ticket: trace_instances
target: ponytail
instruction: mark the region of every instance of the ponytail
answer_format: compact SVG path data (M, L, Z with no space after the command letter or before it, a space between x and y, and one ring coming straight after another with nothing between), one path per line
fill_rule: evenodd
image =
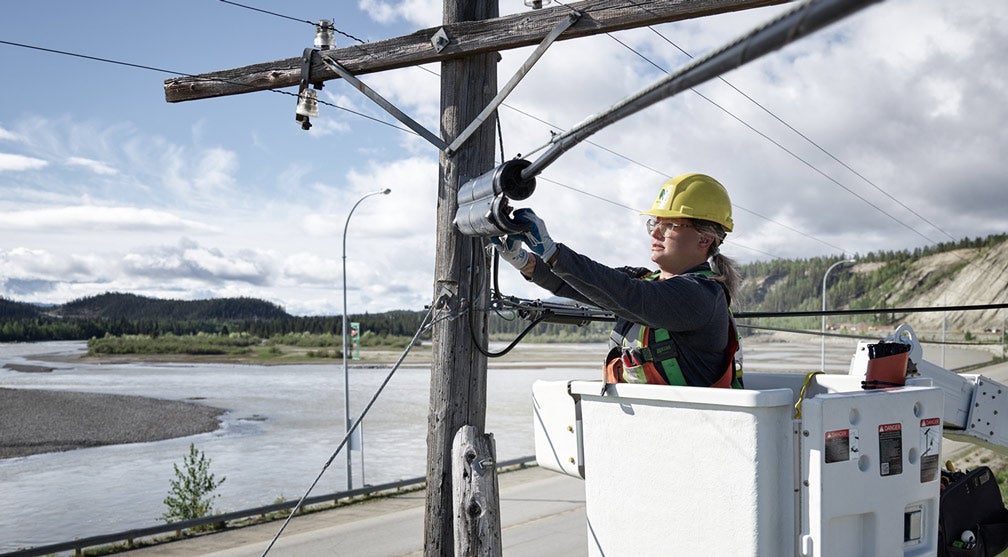
M737 270L734 260L720 253L719 249L727 234L719 223L703 220L693 220L694 227L698 232L711 236L713 239L707 253L712 269L715 274L712 278L722 284L728 293L729 301L735 297L741 282L741 277Z
M742 278L736 269L734 260L716 251L710 258L712 269L717 275L713 278L723 284L727 291L729 296L729 300L734 298L738 290Z

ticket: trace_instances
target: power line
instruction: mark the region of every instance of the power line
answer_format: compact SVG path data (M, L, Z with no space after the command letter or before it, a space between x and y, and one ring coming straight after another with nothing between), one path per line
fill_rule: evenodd
M782 227L790 231L823 244L827 246L845 253L851 253L851 251L839 246L830 243L800 231L792 227L761 214L736 204L737 208ZM594 142L590 140L586 142L609 153L656 173L667 178L673 177L667 173L646 165L627 156ZM308 23L314 25L314 23L308 20L303 20L289 16L252 7L228 0L218 0L224 3L283 18L295 21ZM557 126L542 119L509 105L506 102L501 105L520 113L536 120L552 128L563 130ZM636 53L660 70L666 73L668 72L612 35L608 35L627 48ZM557 185L561 185L579 193L600 199L605 199L600 196L581 190L555 182ZM367 44L363 40L339 31L344 35L357 41L361 44ZM422 70L439 77L438 73L422 66L417 66ZM606 200L618 206L636 211L636 209L621 204ZM753 248L746 248L757 252L776 257L766 252ZM763 134L760 134L783 149L787 150L782 146ZM738 120L755 131L759 132L740 119ZM570 8L558 0L558 4ZM730 114L727 110L720 106L718 107ZM719 106L708 98L707 100L712 103Z
M220 2L242 8L286 19L309 24L309 25L316 26L319 24L310 20L305 20L266 10L231 1L232 0L219 0ZM362 43L366 42L339 29L334 27L331 27L334 31L346 37L364 44Z
M817 310L781 312L736 312L735 316L741 318L794 317L834 316L849 315L866 315L892 313L923 313L945 311L970 311L1008 308L1008 303L994 303L988 304L961 305L928 307L904 307L861 309Z
M816 142L737 87L722 76L717 76L718 80L734 90L797 135L884 195L953 241L959 240L948 232L896 198ZM730 112L714 101L695 89L690 89L696 94L722 110L759 135L763 137L815 171L861 200L867 203L932 244L939 243L875 205L871 203L822 171ZM689 53L659 31L650 26L650 30L690 59L694 59L693 55ZM667 72L655 63L635 50L627 46L631 50L667 74ZM956 257L967 263L971 262L961 255L956 253ZM631 0L626 0L635 6L646 10L646 8L635 3ZM980 263L986 267L990 264ZM625 44L617 39L620 44Z
M194 74L182 72L146 65L61 50L4 40L0 40L0 44L2 44L49 53L56 54L129 67L184 77L241 85L241 83L234 82L217 78L207 79ZM399 130L416 134L412 130L342 106L319 99L319 103L328 106L333 107ZM298 98L297 93L275 89L267 89L268 91Z
M750 210L736 204L737 208L782 227L793 232L838 250L844 253L848 253L851 251L835 245L800 231L794 228L761 214ZM596 147L639 166L649 170L667 178L673 177L667 173L654 168L592 141L588 140L586 142ZM314 23L308 20L301 20L297 18L252 7L237 3L230 0L219 0L219 1L232 5L295 21L304 22L314 25ZM553 128L563 131L561 128L540 118L511 106L506 103L501 104L508 108L542 123ZM552 182L582 194L601 199L630 210L636 211L636 209L603 198L594 194L555 182ZM345 36L349 37L357 41L361 44L367 44L363 40L337 30ZM422 66L417 66L418 68L431 74L440 77L438 73ZM766 252L752 248L746 248L757 252L776 257ZM658 70L665 71L659 66L651 62ZM616 40L628 48L631 48L617 39ZM569 7L558 1L559 4ZM404 129L397 126L393 126L399 129Z
M927 241L933 243L937 243L925 235L850 189L809 162L758 130L708 97L702 94L694 88L690 88L694 93L723 111L765 139L769 141L822 176L877 210L899 224L907 228ZM744 93L721 76L717 76L718 79L741 94L760 108L831 158L871 185L877 190L932 226L954 240L952 236L889 194L828 151L786 122L764 106ZM664 73L668 75L668 71L641 53L620 40L608 32L608 36ZM650 30L692 60L693 56L651 26L647 26ZM631 0L625 0L632 5L650 13L647 8Z
M231 5L254 11L267 14L281 18L309 24L310 25L315 26L316 22L309 20L300 19L282 14L250 6L227 0L219 0L220 2Z
M814 171L889 218L930 242L935 243L934 241L917 230L849 188L808 161L748 123L712 99L701 93L695 88L690 88L691 91L721 110L757 134ZM653 61L617 38L611 34L607 33L608 36L667 75L670 73Z
M156 67L89 55L14 42L10 41L0 40L0 43L30 49L91 60L180 76L195 78L200 77L189 73L179 72ZM741 206L735 205L740 209L805 237L819 242L845 253L850 251L838 246L834 245L756 212ZM393 128L415 134L412 130L397 125L363 113L320 99L318 103L333 107ZM596 147L644 168L668 177L670 175L592 141L587 142ZM281 14L248 6L227 0L218 0L224 3L283 18L316 25L308 20L302 20ZM699 95L720 108L766 139L790 153L787 149L743 121L713 101L693 90ZM554 128L560 128L544 120L505 103L504 106ZM637 51L611 35L617 42L643 58L656 67L664 71L661 67ZM602 197L568 186L563 186L583 194L602 199ZM297 95L293 93L276 89L267 89L272 92L297 97ZM812 168L843 187L845 187L826 175L806 161L802 161ZM362 44L366 44L363 40L346 33L340 33L355 40ZM753 248L739 245L741 247L755 251L774 257L779 257ZM437 76L436 72L420 66L421 69ZM632 210L637 210L618 203L613 204ZM214 78L214 81L228 83L228 81ZM678 49L679 47L664 37L667 41ZM934 241L922 235L929 243ZM792 153L791 154L800 160L803 160ZM867 202L864 198L854 195ZM891 218L896 218L886 213Z
M894 197L813 140L721 76L715 76L721 81L799 136L828 156L836 162L917 217L954 241L958 240L942 228ZM934 245L937 242L853 191L809 162L745 121L696 89L689 89L748 128L838 186ZM611 38L667 75L668 71L640 52L617 38L611 33L605 33ZM652 26L647 26L650 30L689 58L694 60L694 57ZM776 223L800 234L836 248L847 254L848 251L808 235L739 206L746 211ZM626 0L631 4L646 11L651 11L631 0ZM965 262L971 262L956 252L956 257ZM990 266L982 262L983 266Z
M638 212L638 209L618 202L606 197L600 196L578 188L557 181L541 175L537 178L544 181L605 202L630 211ZM759 253L778 259L783 259L783 257L742 244L732 239L730 245Z
M753 325L746 323L737 323L734 325L740 328L749 328L757 330L770 330L778 332L792 332L796 334L808 334L814 336L832 336L838 338L848 338L855 339L878 338L873 334L858 335L854 334L847 334L840 332L825 332L818 330L807 330L796 328L777 327L764 325ZM992 346L1000 344L1000 342L969 342L946 340L926 340L921 337L916 340L922 344L941 344L955 346Z
M637 211L637 209L613 200L609 198L594 194L551 179L540 175L538 178L550 183L605 202L630 211Z
M82 54L21 43L3 40L0 40L0 44L6 44L12 46L40 51L85 59L135 68L159 72L182 77L199 78L190 74L139 64Z
M721 76L717 79L731 88L776 120L823 153L887 197L901 206L940 232L953 241L958 240L942 228L896 198L842 160L837 157L818 143L796 128ZM649 25L649 29L689 58L693 59L695 57Z
M792 232L840 251L844 253L852 253L851 251L801 231L784 223L733 202L734 207L771 223L775 224ZM595 142L591 140L586 140L585 142L595 147L666 178L670 180L673 176L661 170L657 169ZM534 119L560 131L565 131L564 129L549 122L505 103L502 103L502 105L523 115ZM758 252L766 254L766 252L749 248Z

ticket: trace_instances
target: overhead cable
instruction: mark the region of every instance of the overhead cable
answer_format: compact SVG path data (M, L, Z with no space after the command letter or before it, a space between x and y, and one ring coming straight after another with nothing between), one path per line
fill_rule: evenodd
M267 10L254 7L228 0L219 0L220 2L242 8L286 19L308 24L316 27L319 24L310 20L296 18ZM364 41L337 28L331 27L334 31L346 37L363 43Z
M851 253L851 251L821 239L817 238L771 218L736 204L735 206L739 209L796 233L805 237L821 243L827 246L845 253ZM673 177L667 173L654 168L633 159L595 142L588 140L587 143L612 154L667 178ZM227 0L219 0L222 2L279 17L295 21L302 22L314 25L313 21L307 20L303 20L293 17L248 6ZM553 128L564 131L557 126L540 118L502 102L502 105L521 114L536 120ZM568 186L564 186L583 194L609 201L599 196ZM355 40L362 45L367 44L363 40L338 30L336 31ZM742 246L743 248L774 257L779 257L754 248ZM422 66L417 66L418 68L431 74L439 77L439 73ZM406 131L411 131L417 133L413 130L407 130L380 120L376 120L382 123ZM617 205L632 210L636 209L618 203L612 202ZM669 73L653 62L647 60L660 70ZM737 117L735 118L755 131L756 130ZM783 149L783 147L764 135L765 138L774 143ZM618 42L633 51L633 49L613 37ZM572 8L561 2L557 3L570 9ZM505 161L503 153L501 156L501 162ZM500 127L497 134L501 134ZM726 111L723 107L718 107ZM543 148L547 147L544 144ZM531 153L524 153L527 155Z
M566 133L556 137L549 149L522 172L522 178L531 178L539 174L566 151L596 132L614 123L675 94L740 66L808 35L879 0L812 0L770 21L703 57L695 60L678 71L632 95L605 111L590 117Z
M733 202L733 207L753 215L768 222L786 229L801 236L838 250L843 253L852 253L846 249L811 235L779 221ZM655 173L668 179L674 178L671 174L648 165L591 140L585 140L588 144L625 160L630 163ZM588 192L540 176L539 179L559 185L589 196L598 198L621 207L634 211L639 209L630 207ZM541 118L510 105L504 104L504 106L525 116L536 120L562 132L566 130ZM746 249L776 258L782 257L750 247L744 247ZM546 149L548 144L541 146ZM525 153L526 156L534 153ZM738 245L733 240L733 245Z
M741 90L722 76L717 76L718 80L734 90L783 125L881 193L953 241L957 240L954 236L889 193L816 142L762 104ZM722 106L694 88L690 88L693 92L758 134L810 168L863 201L867 201L815 166L758 130ZM607 33L611 38L661 71L668 74L667 70L637 50L617 38L612 33ZM937 244L934 240L877 206L872 204L876 209L910 230L930 243ZM652 26L648 26L649 29L691 60L695 57ZM630 0L625 0L632 5L650 13L647 7ZM767 218L742 207L739 208L762 218ZM968 262L964 256L955 254L961 261ZM845 253L852 252L827 243ZM803 234L781 223L776 223L799 233ZM820 239L805 235L815 240L826 244ZM989 266L988 264L981 262L982 265Z
M861 336L848 334L823 332L818 330L808 330L784 328L780 327L760 326L736 322L736 327L757 330L761 330L799 334L824 337L830 337L852 339L861 339L878 338L873 335L865 335ZM919 343L924 344L949 345L956 346L997 346L1000 342L975 342L953 341L942 341L917 339Z
M0 40L0 43L25 48L97 61L142 69L180 76L189 77L199 77L192 74L165 69L152 66L121 61L112 59L88 55L72 52L31 45L9 41ZM821 243L845 253L851 251L803 232L771 218L736 204L737 208L785 228L800 235ZM323 100L318 100L319 104L324 104L393 128L415 134L414 131L363 113ZM602 145L589 140L587 143L644 168L664 176L669 177L670 175L608 148ZM302 20L281 14L248 6L225 0L219 0L222 2L241 7L300 22L315 24L309 20ZM504 106L526 116L534 119L554 128L561 129L556 126L540 118L505 103ZM779 146L780 145L740 119L737 116L731 115L748 127L749 127L773 143ZM293 93L276 89L268 89L272 92L296 97L297 95ZM349 34L341 32L342 34L359 42L365 44L362 40ZM424 67L418 66L423 70L435 75L439 75L437 73ZM598 197L581 190L574 188L570 188L581 193ZM746 249L750 249L758 252L761 250L742 246ZM648 61L652 64L661 69L658 65L648 59ZM765 252L759 252L774 257L777 257ZM225 80L215 79L215 81L228 82ZM812 165L806 161L802 161L806 164ZM623 43L616 38L617 42ZM818 172L823 173L817 169L814 169ZM928 237L924 238L931 241ZM948 233L943 231L949 237Z
M540 175L537 179L568 189L586 196L591 197L616 206L625 209L635 212L639 212L639 209L623 204L608 198L557 181ZM733 239L729 245L765 255L775 259L784 259L784 257L743 244Z
M949 306L923 307L908 307L836 310L820 310L777 312L735 312L734 316L740 318L792 317L825 316L852 315L867 315L885 313L920 313L944 311L962 311L1000 309L1008 308L1008 303L996 303L992 304L963 305Z
M182 77L198 78L198 76L155 67L88 55L73 52L54 49L10 41L0 40L0 44L5 44L18 47L74 57L107 63L160 72Z
M198 75L151 66L89 55L10 41L0 39L0 44L4 44L17 47L90 60L117 65L152 71L189 78L200 79ZM415 134L412 130L336 104L318 99L318 103L345 111L350 113L402 131ZM271 92L289 96L298 97L297 93L275 89L266 89ZM231 82L214 77L211 81L241 85L236 82Z
M402 363L410 351L417 343L421 334L431 327L435 322L427 323L435 309L433 303L421 322L420 326L405 349L377 389L355 422L348 430L319 473L287 517L262 554L265 557L275 544L291 520L298 512L306 499L319 482L326 471L346 444L351 436L357 429L367 414Z
M941 227L928 219L886 191L871 180L832 153L759 102L727 80L722 75L717 79L734 90L783 125L856 176L905 209L952 240L958 240ZM695 58L653 27L649 26L652 31L682 53L691 59ZM634 0L626 0L632 3Z
M688 87L689 91L696 94L709 103L720 109L743 125L751 130L812 170L836 184L848 192L872 207L877 211L890 219L897 224L904 227L908 230L932 244L935 242L914 228L900 220L863 196L813 164L809 162L796 153L754 127L747 122L716 102L712 99L701 93L695 87ZM639 56L658 69L668 77L673 77L666 69L615 36L611 33L607 33L611 38ZM680 79L684 79L688 74L688 72L679 71ZM530 174L538 161L532 163L532 167L527 170ZM613 108L629 106L626 102ZM690 60L698 60L693 56L689 56ZM888 195L885 191L876 186L879 190ZM725 81L721 76L716 76L720 80ZM556 145L555 139L549 143ZM696 67L687 65L687 68ZM701 57L701 62L705 59ZM809 141L814 145L816 143ZM846 254L849 251L844 250Z

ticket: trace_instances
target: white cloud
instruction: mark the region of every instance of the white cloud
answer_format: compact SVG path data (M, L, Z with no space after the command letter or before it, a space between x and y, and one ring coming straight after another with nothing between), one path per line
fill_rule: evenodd
M440 114L440 97L439 90L440 82L437 72L441 69L435 65L432 70L434 75L418 67L405 68L364 76L362 79L366 84L433 134L438 136L438 126ZM400 123L375 105L367 106L369 112L376 112L382 120L392 122L401 127L405 127L405 124ZM401 134L400 141L406 141L412 138L412 134ZM365 103L372 103L369 99L362 97ZM424 146L430 147L426 140L422 140Z
M186 230L206 232L216 231L215 227L194 221L184 219L165 211L127 207L76 206L70 207L15 211L8 212L0 222L0 228L27 230L49 230L65 232L88 229L111 230L168 230L175 231Z
M123 270L130 275L173 281L178 280L193 280L209 284L233 281L255 285L265 285L271 282L275 273L271 255L251 250L240 250L229 253L217 248L206 248L191 240L185 239L175 246L165 246L141 251L136 250L123 256Z
M334 286L342 283L342 270L341 263L337 260L321 257L316 254L303 252L291 255L285 258L282 264L282 275L296 284L326 285Z
M0 140L13 141L20 141L22 138L16 134L0 126Z
M169 143L157 137L137 137L127 148L128 156L135 171L135 180L148 185L154 190L161 190L156 196L169 197L171 203L205 208L227 206L235 202L236 175L239 169L239 159L236 151L219 147L199 149Z
M378 195L360 202L353 214L348 235L357 239L392 238L429 234L433 230L434 204L438 168L433 161L418 156L389 162L372 161L365 169L350 169L346 177L349 187L327 191L327 195L339 196L330 200L334 210L305 214L301 221L301 229L310 236L341 239L346 226L349 212L365 195L388 188L392 191L387 195ZM327 186L317 185L321 189L328 190Z
M442 2L438 0L400 0L391 2L380 0L358 0L358 7L377 22L386 24L401 20L424 27L432 27L440 23L442 19Z
M0 172L5 171L19 171L40 169L45 167L50 163L41 159L16 154L0 153Z
M203 152L198 160L195 174L193 181L198 191L213 190L226 191L231 190L235 182L233 175L238 166L236 154L232 151L220 148L212 148Z
M34 249L22 247L17 247L6 251L0 249L0 260L3 264L0 270L0 277L7 280L14 279L22 279L40 281L66 281L91 280L100 273L101 263L97 257L74 255L68 257L45 249Z
M80 157L71 157L66 160L67 165L83 167L97 174L104 175L114 175L119 172L103 162L91 159Z

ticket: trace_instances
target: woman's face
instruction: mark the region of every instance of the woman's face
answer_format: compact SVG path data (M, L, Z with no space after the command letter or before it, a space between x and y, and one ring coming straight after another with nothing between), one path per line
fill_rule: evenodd
M678 275L706 261L708 248L712 239L707 236L699 233L693 226L689 219L675 218L658 218L656 224L650 232L651 244L651 260L656 263L664 276Z

